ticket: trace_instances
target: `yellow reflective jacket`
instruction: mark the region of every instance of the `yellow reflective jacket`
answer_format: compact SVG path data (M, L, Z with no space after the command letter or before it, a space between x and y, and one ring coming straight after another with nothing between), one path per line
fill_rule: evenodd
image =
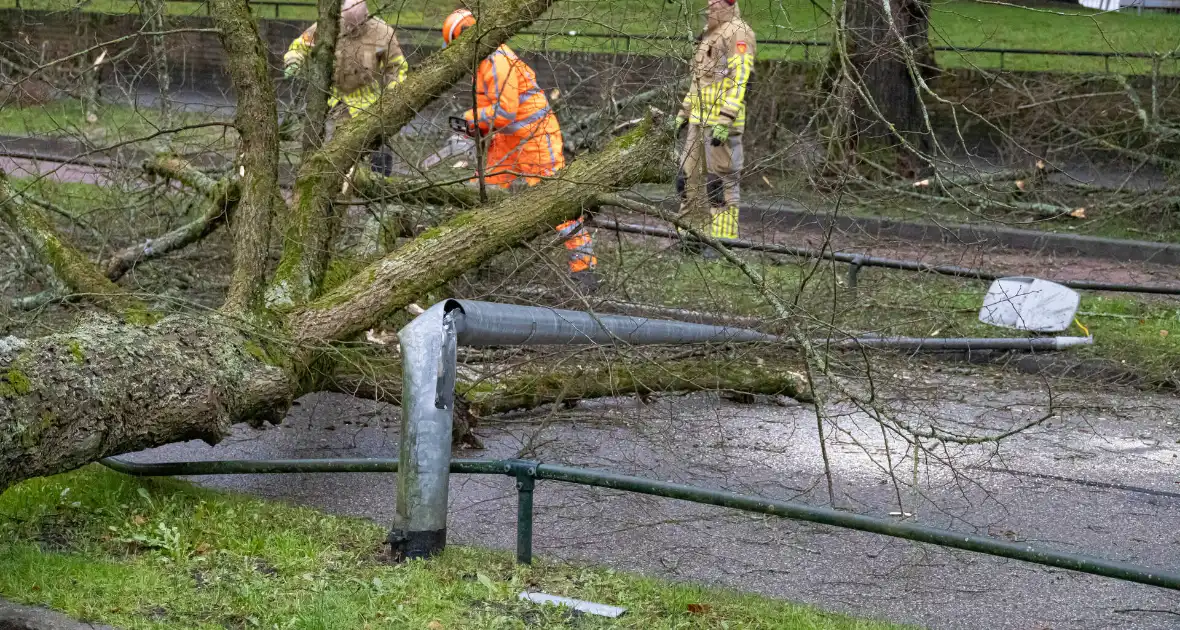
M720 124L729 125L735 133L740 133L745 123L745 99L747 84L752 73L756 49L755 35L752 29L738 16L704 33L692 61L690 88L682 103L680 115L693 124L712 126Z
M370 17L359 27L342 34L337 43L333 80L333 91L328 104L333 107L342 101L347 105L351 117L375 104L384 89L405 79L408 69L408 65L397 42L395 30L379 18ZM313 25L291 43L284 57L284 66L304 63L315 43L316 25Z

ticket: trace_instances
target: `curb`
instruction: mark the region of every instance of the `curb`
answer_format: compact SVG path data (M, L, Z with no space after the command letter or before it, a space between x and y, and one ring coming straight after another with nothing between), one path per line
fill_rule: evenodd
M47 608L19 605L0 598L0 628L16 630L118 630L110 626L75 621L67 616Z
M786 230L834 230L858 233L873 237L885 237L915 242L1002 247L1012 249L1029 250L1058 255L1080 256L1129 262L1146 262L1163 265L1180 266L1180 244L1077 235L983 225L951 224L942 225L902 221L886 218L845 216L804 210L779 204L741 204L741 211L746 221Z

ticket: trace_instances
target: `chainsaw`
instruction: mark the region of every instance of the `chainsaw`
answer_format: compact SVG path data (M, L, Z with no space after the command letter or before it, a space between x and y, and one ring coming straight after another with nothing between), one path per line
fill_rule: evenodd
M467 154L475 148L475 141L468 136L468 125L464 119L456 117L449 117L449 128L454 132L442 147L422 160L419 168L426 170L433 168L445 160L452 157Z

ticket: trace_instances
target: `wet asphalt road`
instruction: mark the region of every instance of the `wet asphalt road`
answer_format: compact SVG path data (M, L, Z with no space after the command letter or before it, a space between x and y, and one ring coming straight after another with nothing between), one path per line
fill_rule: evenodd
M1180 594L1161 589L850 531L650 497L540 482L536 495L535 552L541 556L599 563L619 568L752 591L855 614L948 629L1177 628L1180 624ZM1055 391L1054 419L1000 446L951 449L920 458L917 488L912 487L913 461L893 440L887 458L879 427L847 409L826 430L839 504L860 512L883 515L904 510L920 523L1169 569L1180 568L1180 494L1180 446L1180 400L1129 390ZM560 413L538 412L500 418L480 428L487 450L458 455L490 458L520 456L820 504L828 502L813 408L805 406L743 405L698 395L666 398L645 406L630 398L590 402ZM241 427L233 438L214 448L198 443L178 444L133 456L139 460L306 457L391 457L397 453L397 408L334 395L305 397L281 427L258 431ZM1018 425L1045 413L1046 388L1013 375L970 375L955 368L941 374L901 372L887 388L908 422L923 422L937 414L941 425L969 432ZM391 474L205 477L202 483L390 523L394 513L395 481ZM452 543L510 548L514 545L515 491L508 478L456 476L452 479L450 537ZM999 468L1131 486L1125 490L986 470ZM885 473L892 464L897 484Z

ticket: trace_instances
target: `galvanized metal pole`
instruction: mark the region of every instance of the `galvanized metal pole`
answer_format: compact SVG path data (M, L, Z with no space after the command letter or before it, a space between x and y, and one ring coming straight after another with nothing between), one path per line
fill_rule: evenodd
M687 344L713 342L776 341L777 337L752 330L616 315L603 315L556 309L448 299L431 307L399 332L403 362L403 397L397 518L389 539L394 557L408 558L429 557L442 551L445 547L457 343L467 346L516 345L641 344ZM527 488L521 487L521 510L528 509L531 524L531 476Z
M445 548L453 402L457 351L454 312L446 301L434 305L398 332L403 360L403 388L396 521L388 539L394 556L406 559L434 556Z

